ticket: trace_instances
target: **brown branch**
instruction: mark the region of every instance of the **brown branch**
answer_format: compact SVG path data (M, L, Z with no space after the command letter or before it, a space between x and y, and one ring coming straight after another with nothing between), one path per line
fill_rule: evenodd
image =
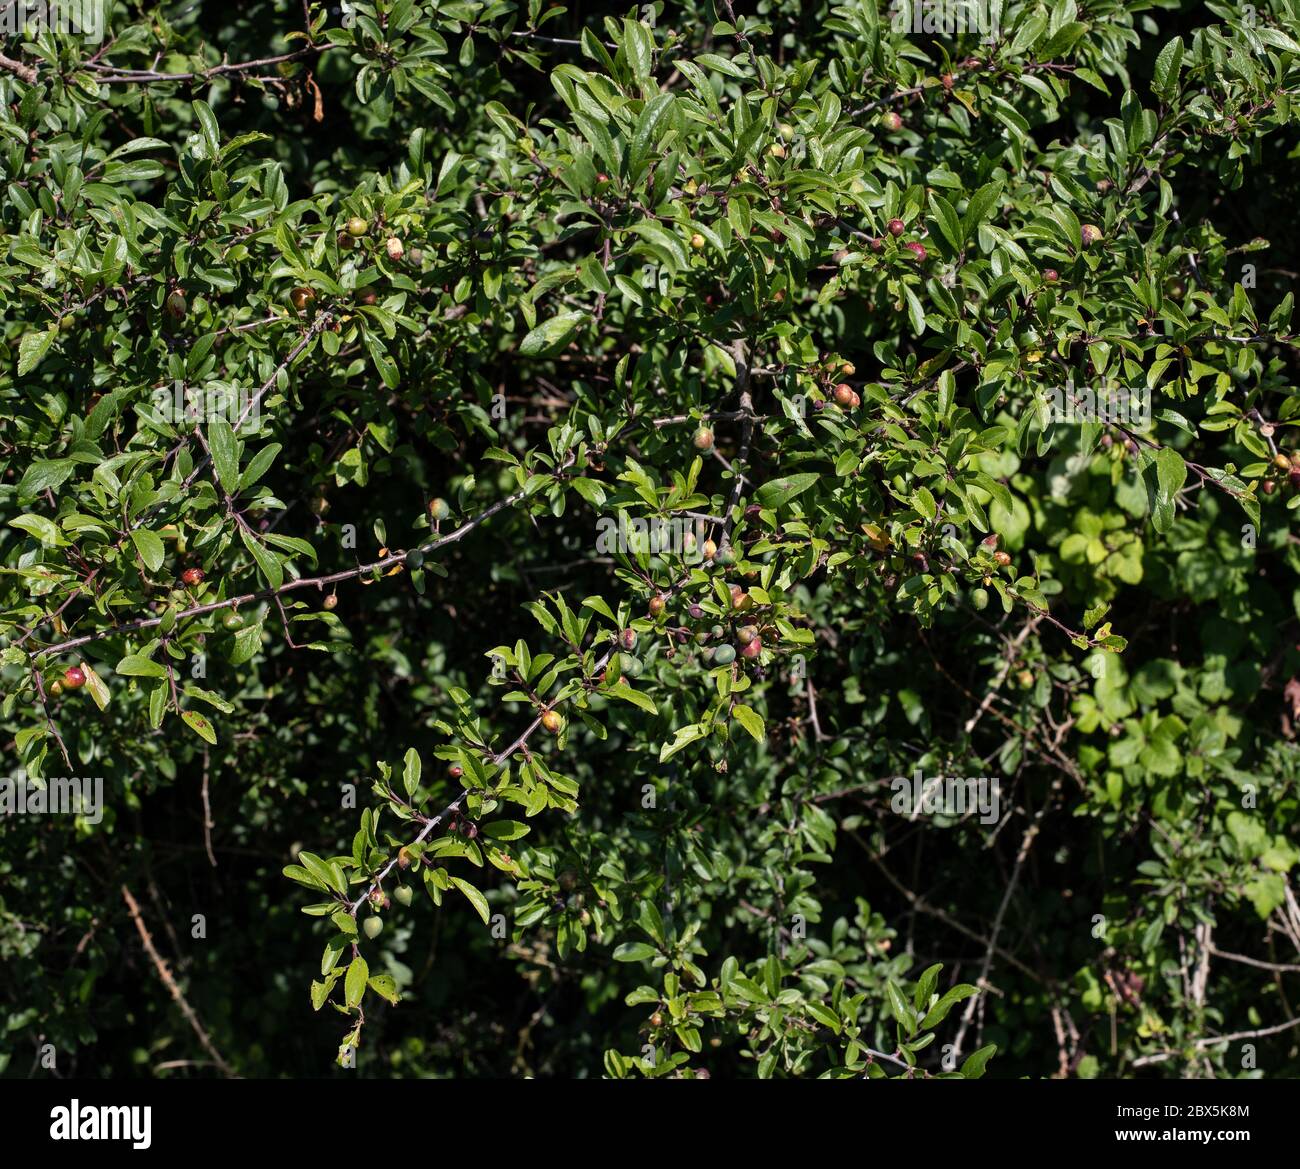
M322 312L284 360L276 368L245 407L231 428L237 433L249 414L276 382L280 373L290 365L328 324L334 315L328 310ZM63 612L71 601L97 578L102 569L96 567L81 583L62 604L55 614L42 617L26 628L13 644L20 646L37 630ZM129 527L128 532L135 530L155 516L165 506L165 502L145 510ZM210 456L205 455L180 486L182 493L209 464ZM187 434L176 444L171 453L174 457L189 441L194 434ZM113 547L114 552L127 542L128 535L123 535ZM90 638L94 640L110 634L106 633ZM32 652L51 652L47 649Z
M128 69L94 61L86 62L87 67L96 71L95 81L106 84L148 84L205 79L231 74L237 74L293 61L322 52L326 46L311 45L289 53L236 63L226 63L204 70L191 72L163 73L152 69L142 70Z
M439 824L459 810L470 792L467 788L440 812L425 822L424 826L411 845L422 844ZM491 755L488 761L491 766L499 766L524 746L541 724L542 717L540 713L508 747ZM400 851L378 873L362 895L348 907L354 917L361 906L382 883L384 879L398 862ZM593 666L592 675L596 675L608 662L618 646L617 642Z
M403 564L408 552L390 554L380 560L351 569L289 581L279 586L194 606L176 613L177 620L219 611L264 600L275 599L290 591L312 587L320 588ZM47 654L62 653L112 636L158 626L163 621L162 616L138 619L52 645L36 647L30 654ZM448 535L421 545L419 551L429 553L459 540L492 516L528 495L528 488L523 488L495 504Z
M212 867L217 867L217 861L213 852L211 831L214 825L211 814L209 791L210 758L208 750L205 746L203 753L203 762L201 796L203 808L203 823L205 848Z
M0 54L0 68L13 73L21 80L29 84L34 84L37 80L37 72L34 67L28 66L3 54Z
M227 1078L238 1078L234 1071L218 1051L176 982L165 961L159 953L142 918L140 907L128 887L123 883L121 890L126 905L140 935L143 945L159 976L213 1061Z

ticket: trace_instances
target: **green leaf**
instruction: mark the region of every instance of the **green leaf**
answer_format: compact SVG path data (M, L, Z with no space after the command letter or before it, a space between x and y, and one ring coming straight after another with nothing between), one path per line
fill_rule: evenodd
M114 672L119 675L145 677L166 677L166 672L164 667L148 658L136 655L126 655L115 665Z
M965 238L971 238L978 227L988 215L1000 197L1002 186L1001 182L991 182L979 188L968 200L966 211L962 221L962 228Z
M807 1013L824 1025L830 1027L835 1034L839 1034L843 1024L837 1015L828 1008L821 1004L810 1000L805 1006Z
M659 761L663 762L679 752L691 743L703 737L706 732L701 724L692 724L677 730L672 740L662 745L659 756Z
M1187 467L1181 455L1171 447L1161 447L1154 458L1155 484L1152 503L1152 523L1157 532L1167 532L1172 526L1175 515L1175 500L1187 477Z
M301 866L291 864L282 868L282 874L286 877L310 888L324 890L328 888L327 884L316 877L305 868Z
M777 510L816 484L821 476L816 472L808 472L785 477L764 484L755 492L755 499L764 509Z
M488 903L485 896L474 886L461 878L452 876L451 881L467 898L481 917L485 925L489 923L490 916Z
M535 357L550 356L560 351L574 335L579 327L589 318L586 312L567 312L552 318L532 329L520 343L518 351L522 356Z
M654 702L648 696L633 689L625 683L618 683L608 688L606 693L635 705L653 715L657 715L658 711Z
M136 529L131 532L132 540L145 566L152 572L157 572L163 564L165 553L164 543L158 535L146 529Z
M732 708L731 714L754 739L758 744L763 744L766 740L764 720L757 712L747 705L739 704Z
M207 427L207 436L215 470L221 485L229 495L237 492L239 485L239 464L238 441L229 422L223 418L218 417L211 420Z
M271 552L254 536L245 528L240 528L241 540L249 551L270 588L277 589L283 584L283 569L279 558Z
M19 351L18 376L25 376L38 366L48 351L58 331L57 325L40 332L32 331L24 333L19 342Z
M71 475L75 467L72 459L38 459L32 461L25 471L19 485L19 497L21 501L28 502L47 491L56 491Z
M1181 36L1169 42L1157 57L1153 71L1152 90L1165 99L1172 96L1177 87L1179 74L1184 54L1184 48Z
M194 711L186 709L181 712L182 720L203 739L210 744L216 745L217 739L215 731L210 721L204 716Z
M242 473L239 484L239 491L245 491L256 484L269 469L282 448L280 443L271 443L259 450L249 461Z
M963 1078L976 1079L983 1077L988 1062L997 1051L997 1044L990 1044L975 1051L964 1061L960 1069L960 1073Z
M359 956L353 958L347 969L344 986L346 1003L349 1007L354 1009L360 1005L369 981L369 967L365 960Z
M398 1004L401 997L397 989L396 983L393 977L387 974L382 974L369 977L368 986L388 1002L394 1005Z
M419 753L413 748L409 748L405 754L404 761L403 782L408 798L414 799L422 775L422 765Z
M891 1012L906 1034L910 1036L915 1033L916 1027L915 1014L909 1006L901 989L894 981L890 980L886 983L887 999Z
M612 954L614 960L624 962L644 961L653 959L658 953L654 946L643 942L631 942L621 944L615 948Z
M936 1026L945 1019L953 1006L958 1002L978 994L978 988L969 984L960 984L949 989L935 1004L924 1017L921 1022L921 1029L925 1030Z
M913 1006L918 1011L924 1008L935 988L938 975L942 969L942 963L935 963L925 970L918 981L913 998Z
M111 699L111 693L106 685L88 661L82 660L81 667L86 679L85 686L97 706L101 711L106 709Z

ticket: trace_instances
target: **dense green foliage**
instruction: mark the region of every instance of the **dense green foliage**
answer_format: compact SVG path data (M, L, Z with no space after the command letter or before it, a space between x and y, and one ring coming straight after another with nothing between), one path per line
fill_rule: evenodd
M103 779L103 816L13 814L0 821L0 1068L6 1075L1279 1076L1300 1073L1296 589L1300 403L1292 332L1300 2L1008 0L978 6L993 25L960 32L897 27L883 2L550 7L546 2L264 2L115 7L104 42L35 31L0 58L0 561L5 774ZM971 778L989 807L899 806L898 789L915 775Z

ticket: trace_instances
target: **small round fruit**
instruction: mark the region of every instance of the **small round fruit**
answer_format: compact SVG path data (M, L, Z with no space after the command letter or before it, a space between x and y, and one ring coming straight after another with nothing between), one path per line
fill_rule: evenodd
M225 629L232 631L242 628L244 623L242 618L236 612L227 612L224 616L222 622Z
M394 891L394 897L398 902L404 906L410 906L412 902L412 890L410 886L403 885L397 887Z
M762 642L760 637L756 637L744 646L740 652L742 657L748 660L756 660L760 655L763 648Z
M1276 483L1271 480L1265 480L1262 484L1262 490L1265 495L1271 495L1275 493L1276 489Z
M448 776L453 780L458 780L463 776L464 772L463 768L460 764L453 763L448 768Z
M713 656L713 664L722 666L729 665L736 660L736 651L734 647L728 644L723 644L715 648Z
M64 685L61 680L55 679L48 685L48 693L50 697L55 698L61 696L64 690Z
M926 261L928 254L926 248L918 241L911 241L904 245L905 249L911 252L919 264Z
M63 684L66 689L77 689L83 686L86 681L86 676L84 671L78 666L73 666L66 669L63 679Z
M204 572L201 568L195 567L191 567L184 570L181 577L184 584L191 587L201 584L205 578Z
M1273 462L1275 466L1281 470L1289 471L1292 465L1290 459L1284 454L1280 452L1274 456Z
M355 298L358 304L366 306L372 306L376 304L378 298L376 293L373 289L367 288L356 291Z
M1018 685L1023 689L1028 689L1033 686L1035 678L1032 672L1027 669L1022 669L1017 673L1016 677Z
M627 628L621 631L619 638L619 642L622 648L629 651L633 650L637 646L638 636L636 630L631 628Z
M739 586L731 586L731 606L733 611L738 612L745 612L753 607L753 600L751 596Z
M693 437L693 444L698 451L705 452L711 450L714 445L714 433L709 427L705 426L696 430Z
M759 631L757 627L752 625L746 625L738 628L736 632L737 640L744 646L749 644L759 637Z
M713 560L716 556L718 552L718 546L712 539L706 539L701 547L701 551L702 555L705 560Z
M640 677L643 671L643 667L641 662L638 658L625 654L620 657L622 675L633 678Z
M650 599L648 607L651 618L656 618L662 614L666 606L666 599L661 595L655 595Z
M701 233L697 232L691 235L690 240L690 246L695 250L699 250L703 249L706 243L705 237Z
M729 544L724 544L718 549L713 558L715 564L722 566L728 566L734 563L735 559L734 554Z
M983 610L987 607L989 600L989 595L986 589L981 587L973 590L971 596L972 602L976 610Z
M841 362L840 369L840 374L844 377L850 377L854 376L856 372L856 368L852 362Z
M549 733L558 734L563 727L564 723L562 716L557 712L553 710L547 710L541 717L541 724Z
M1056 283L1059 279L1059 273L1054 268L1048 268L1043 270L1042 275L1045 282L1050 283Z
M902 219L894 218L888 222L887 227L891 235L897 238L901 236L907 228Z
M409 551L404 560L406 567L413 570L421 567L424 562L424 554L419 548Z
M367 938L373 940L379 936L383 929L383 924L382 919L376 916L370 916L363 922L363 929Z
M164 307L167 314L175 320L183 319L187 315L188 306L186 297L181 291L175 290L167 296Z
M450 507L444 499L440 498L434 498L428 505L428 510L432 519L437 522L441 522L445 521L450 517L451 511Z
M1012 557L1007 552L999 550L994 555L994 559L999 566L1005 567L1011 564Z
M293 306L298 312L303 312L316 300L314 292L309 288L300 286L292 289L290 295L290 299Z
M1000 542L1000 533L994 532L983 539L981 546L988 551L996 550Z
M942 86L946 92L951 92L955 85L955 76L951 73L944 73L941 77L941 82Z
M369 230L369 225L366 219L356 216L352 216L346 221L345 230L350 237L357 239L365 236Z
M903 121L901 117L897 112L889 111L881 116L880 122L883 128L892 133L896 133L902 129Z
M591 913L585 908L581 910L579 917L580 924L584 926L589 926L591 922Z
M404 258L405 252L403 243L398 237L390 237L386 242L385 246L387 255L391 261L396 262L400 261Z
M843 407L849 407L852 403L855 394L852 387L846 383L839 383L834 390L834 398L837 404Z
M659 1028L663 1026L664 1020L663 1016L661 1012L656 1011L651 1016L649 1021L652 1027Z
M786 156L786 151L784 146L779 143L774 143L766 150L769 156L780 160Z
M336 608L338 603L338 599L337 594L331 593L324 598L323 607L327 610L332 610Z
M853 392L850 399L849 406L850 409L855 409L861 406L861 397L855 392Z
M1089 247L1102 239L1102 230L1095 225L1091 224L1084 224L1081 228L1081 242L1083 247Z

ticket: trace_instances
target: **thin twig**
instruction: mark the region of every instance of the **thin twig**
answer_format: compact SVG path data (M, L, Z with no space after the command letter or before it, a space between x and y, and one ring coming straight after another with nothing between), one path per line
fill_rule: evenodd
M159 953L143 920L139 905L128 887L123 883L121 890L124 901L140 935L143 945L159 976L195 1032L202 1045L225 1076L229 1078L239 1078L217 1049L173 977L165 961Z

